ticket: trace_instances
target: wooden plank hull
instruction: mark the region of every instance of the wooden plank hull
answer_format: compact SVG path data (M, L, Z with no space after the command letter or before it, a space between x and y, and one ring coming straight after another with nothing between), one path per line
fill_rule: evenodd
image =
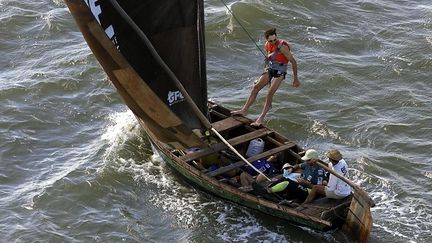
M354 203L350 198L338 204L326 205L319 204L311 206L304 211L300 211L291 205L281 205L276 202L242 191L233 186L213 178L214 172L208 172L197 170L189 161L200 156L202 157L208 155L207 150L203 149L194 156L190 155L177 155L171 146L159 141L149 133L149 138L157 152L161 155L165 162L184 178L192 185L212 194L222 198L275 217L287 220L293 223L310 227L319 230L328 230L341 226L340 215L346 215L349 206ZM272 135L272 139L277 139L280 146L293 143L281 135L274 131L269 130L264 136ZM247 125L250 120L243 117L238 117L237 121L243 122L243 126L248 127ZM237 124L233 127L239 128L237 122L231 121L232 117L228 117L227 122L231 124ZM360 239L346 227L344 226L345 230L356 239ZM297 152L301 150L296 144L293 149ZM267 151L276 151L272 154L279 152L273 148L268 148ZM254 132L269 128L263 128L251 131L252 135ZM213 150L218 150L218 146L216 143ZM146 131L146 125L142 121L141 123ZM294 146L289 146L283 149L287 150ZM366 242L367 237L359 241ZM269 153L263 152L267 157ZM249 158L254 161L257 158ZM226 167L237 164L234 163ZM335 217L334 212L338 213ZM234 142L235 145L240 142ZM368 222L372 223L372 219ZM221 130L226 129L221 127ZM242 163L241 161L236 163Z
M273 203L268 201L230 187L225 184L208 177L203 173L197 173L191 170L190 166L181 161L178 161L177 158L168 151L165 146L157 141L151 140L154 146L159 152L165 162L172 168L183 176L183 178L193 185L205 191L222 198L259 211L263 213L293 222L301 225L305 225L318 230L327 230L333 228L333 225L329 222L315 218L311 218L308 216L300 213L294 209Z
M356 195L356 192L354 195L355 200L352 200L349 209L347 216L346 222L343 227L345 231L355 237L361 242L366 242L368 241L373 222L373 221L370 209L371 206L374 206L374 203L364 199L368 197Z

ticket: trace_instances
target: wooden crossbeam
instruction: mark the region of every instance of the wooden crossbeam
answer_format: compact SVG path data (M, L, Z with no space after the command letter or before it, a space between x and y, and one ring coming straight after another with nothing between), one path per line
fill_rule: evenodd
M285 144L262 153L248 158L247 161L252 162L259 159L265 158L296 146L294 143L288 143L286 144ZM207 173L206 175L210 176L211 177L217 176L219 175L240 167L246 164L244 161L239 161L234 163L227 166L222 167L218 169Z
M224 119L213 123L212 122L212 127L216 129L218 132L222 132L228 130L239 127L244 124L242 122L237 120L232 117L228 117Z
M185 162L197 159L225 149L228 147L223 143L221 141L220 143L214 144L209 147L199 150L193 153L188 154L180 157L180 159L185 161ZM274 132L265 128L261 129L257 130L237 137L227 140L232 146L234 146L254 139L257 138L269 135L270 134Z
M220 118L224 118L224 119L228 117L228 116L225 115L215 110L211 110L211 112L210 110L211 114L216 116Z

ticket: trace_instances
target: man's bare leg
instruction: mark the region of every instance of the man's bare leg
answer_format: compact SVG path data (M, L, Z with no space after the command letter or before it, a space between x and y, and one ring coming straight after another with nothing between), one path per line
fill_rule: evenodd
M250 107L256 99L257 96L260 90L268 83L269 79L269 75L268 73L264 73L264 74L260 76L259 80L253 85L250 96L248 98L245 104L242 108L241 110L233 111L230 113L233 115L239 115L246 116Z
M261 114L260 115L252 125L256 126L260 126L262 123L266 115L270 109L272 105L272 100L275 93L280 86L283 79L283 77L278 77L272 79L270 88L267 94L265 103Z
M250 174L246 172L242 172L240 175L240 182L242 186L249 186L253 183L254 179Z
M325 186L321 185L314 185L311 190L304 202L304 204L312 202L316 197L319 194L325 195Z

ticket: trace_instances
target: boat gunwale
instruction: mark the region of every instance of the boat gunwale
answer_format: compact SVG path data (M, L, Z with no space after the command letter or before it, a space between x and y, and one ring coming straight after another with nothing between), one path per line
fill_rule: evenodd
M269 214L276 217L312 227L321 230L326 230L334 227L332 222L303 213L294 208L273 202L264 198L260 198L247 192L244 192L230 185L220 181L215 178L210 176L184 161L180 159L180 157L174 154L172 149L166 144L157 140L148 133L150 141L165 155L164 161L166 162L186 179L194 185L203 188L209 192L227 200L236 202L246 207L254 209L266 214ZM283 135L277 134L281 137L286 139ZM206 185L199 183L204 181ZM233 197L237 197L237 200L233 200ZM278 133L276 131L272 130L274 133Z

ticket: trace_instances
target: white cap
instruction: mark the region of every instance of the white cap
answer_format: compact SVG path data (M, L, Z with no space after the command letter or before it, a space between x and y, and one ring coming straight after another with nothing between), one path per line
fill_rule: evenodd
M304 160L313 160L311 159L318 160L319 158L319 156L317 151L313 149L308 149L305 154L301 159Z

